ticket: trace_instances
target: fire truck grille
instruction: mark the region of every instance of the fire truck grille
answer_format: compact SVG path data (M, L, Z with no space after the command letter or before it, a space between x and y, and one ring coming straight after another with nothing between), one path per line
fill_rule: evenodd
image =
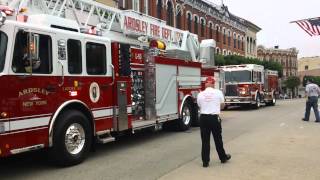
M237 87L237 85L226 85L226 92L225 96L238 96Z

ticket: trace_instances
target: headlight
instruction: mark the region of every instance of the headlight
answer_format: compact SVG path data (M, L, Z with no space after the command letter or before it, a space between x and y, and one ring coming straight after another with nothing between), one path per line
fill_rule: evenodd
M239 93L242 95L245 95L246 93L246 91L245 90L241 90Z
M243 87L242 87L237 90L239 90L239 94L242 95L244 95L248 93L248 91L247 93L248 89Z

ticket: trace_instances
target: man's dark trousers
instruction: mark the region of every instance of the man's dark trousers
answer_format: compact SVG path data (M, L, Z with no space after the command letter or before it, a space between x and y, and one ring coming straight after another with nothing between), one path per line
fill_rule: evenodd
M223 145L222 137L221 133L222 133L221 123L218 117L218 115L209 115L201 114L200 119L200 126L202 145L202 150L201 155L202 153L202 159L203 163L208 163L210 160L210 136L212 132L215 144L216 149L220 160L222 160L226 158L226 154Z
M315 114L316 120L316 121L320 121L318 107L318 97L316 96L310 96L312 97L308 97L308 99L306 103L306 108L305 115L304 119L307 120L309 120L310 112L312 106L313 109Z

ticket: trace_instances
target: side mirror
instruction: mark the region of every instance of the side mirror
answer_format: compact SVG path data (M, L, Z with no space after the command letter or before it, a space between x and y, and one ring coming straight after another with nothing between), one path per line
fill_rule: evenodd
M33 34L35 33L30 32L28 36L28 48L29 56L31 60L38 60L39 58L39 35L37 34Z
M29 31L27 39L27 44L28 58L29 64L28 62L25 66L26 72L31 73L32 75L33 70L35 70L39 68L40 66L39 48L39 38L40 38L38 34L35 34Z

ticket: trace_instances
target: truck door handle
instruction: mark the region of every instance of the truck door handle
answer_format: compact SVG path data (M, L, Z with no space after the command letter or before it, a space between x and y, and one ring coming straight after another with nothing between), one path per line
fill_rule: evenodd
M56 87L55 87L52 85L48 85L45 89L49 92L55 92L56 91Z

